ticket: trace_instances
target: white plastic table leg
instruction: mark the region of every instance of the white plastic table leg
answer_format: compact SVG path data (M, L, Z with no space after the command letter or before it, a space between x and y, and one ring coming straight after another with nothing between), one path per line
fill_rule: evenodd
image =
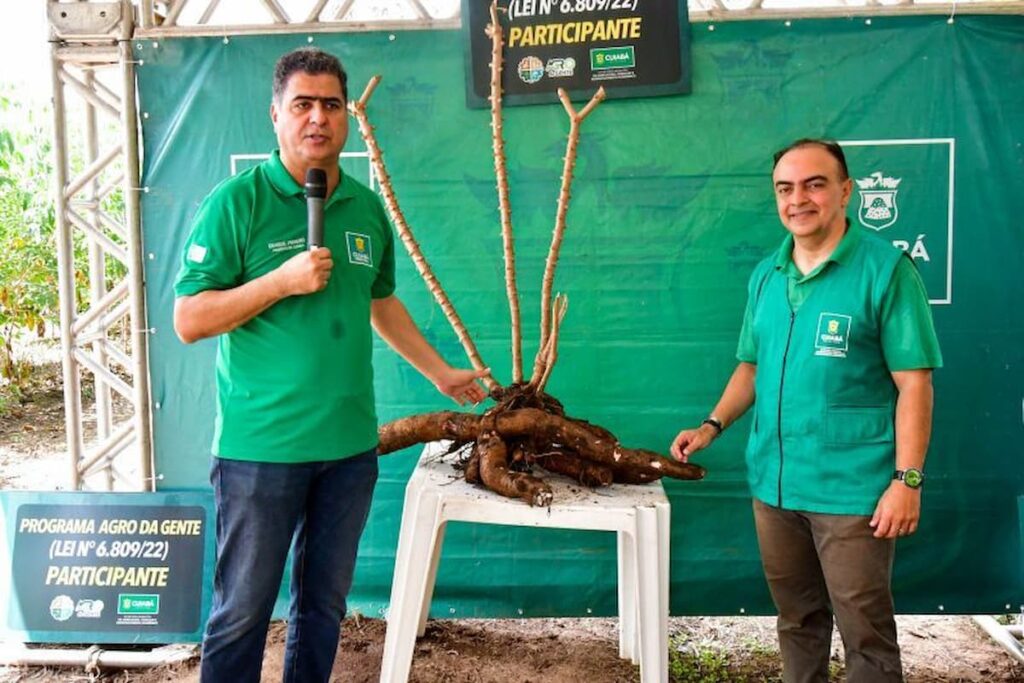
M659 650L661 657L660 667L667 680L668 658L668 626L670 586L670 546L671 524L671 509L670 504L666 501L656 505L656 510L658 526L659 569L660 575L659 636L661 640Z
M446 523L442 518L438 523L435 533L435 540L430 552L430 565L425 586L420 614L417 626L416 638L424 636L437 574L446 527Z
M638 614L636 575L636 545L633 533L625 531L617 531L618 596L619 634L619 658L631 660L634 664L639 664L639 656L637 622Z
M409 486L407 490L406 503L408 507L404 511L397 555L406 565L397 568L393 586L382 661L381 683L404 683L408 679L421 609L432 559L430 555L433 549L438 528L438 518L440 498L436 490L421 488L417 496L415 487ZM404 522L407 516L411 519L408 525Z
M414 527L418 515L407 513L411 511L418 510L421 488L407 484L405 494L394 568L392 599L387 614L387 621L391 623L394 611L394 587L404 586L407 581L407 576L410 565L408 559L408 555L415 532Z
M639 611L640 651L640 663L641 683L667 683L667 633L663 632L662 625L668 621L662 618L661 577L661 562L658 551L659 533L658 515L655 507L639 507L636 511L637 576Z

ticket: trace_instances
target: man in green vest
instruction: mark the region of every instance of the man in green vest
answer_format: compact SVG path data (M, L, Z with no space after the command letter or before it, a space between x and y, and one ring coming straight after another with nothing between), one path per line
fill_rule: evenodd
M699 427L679 432L670 450L682 462L706 446L753 406L755 415L745 455L763 568L779 616L777 625L786 683L826 683L834 615L845 646L847 681L854 683L903 681L891 590L891 572L896 538L914 534L919 522L923 467L930 436L933 399L931 374L943 364L923 283L910 257L876 235L851 225L845 214L853 190L842 149L832 141L802 139L775 154L773 182L779 218L789 234L778 251L757 265L749 281L748 299L737 355L739 362L716 407Z
M220 183L197 210L176 283L175 331L186 344L208 337L218 337L216 377L218 402L211 475L217 509L217 559L213 601L203 641L201 675L203 683L259 683L268 626L290 547L294 556L283 681L295 683L329 681L360 537L366 521L377 476L377 424L374 406L371 327L445 394L460 402L480 402L486 394L476 381L489 373L454 369L426 342L395 293L393 234L377 194L341 171L338 158L347 138L347 77L337 57L308 47L285 54L276 64L270 113L279 147L266 162ZM327 173L323 245L306 249L307 210L303 187L307 170L317 168Z

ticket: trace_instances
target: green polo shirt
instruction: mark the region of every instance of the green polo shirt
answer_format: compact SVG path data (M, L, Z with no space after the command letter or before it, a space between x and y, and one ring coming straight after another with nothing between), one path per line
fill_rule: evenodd
M883 296L881 312L882 317L881 334L882 347L889 369L893 371L941 367L942 360L926 290L920 274L910 258L902 258L897 264L890 283ZM830 257L806 275L801 273L792 259L793 239L789 234L774 256L774 268L787 277L787 292L790 306L795 313L821 280L820 276L827 269L849 262L852 254L862 239L862 229L851 227ZM741 329L737 351L737 360L757 364L757 346L752 326L753 302L748 300Z
M216 362L217 412L213 452L221 458L287 463L340 459L369 450L377 444L377 423L374 405L370 300L390 296L394 289L394 236L377 194L344 174L324 206L324 245L331 250L334 265L327 287L317 293L283 299L235 330L219 336ZM174 288L177 296L191 296L203 291L232 289L272 271L306 248L307 210L303 187L290 176L276 151L270 159L219 184L198 208Z

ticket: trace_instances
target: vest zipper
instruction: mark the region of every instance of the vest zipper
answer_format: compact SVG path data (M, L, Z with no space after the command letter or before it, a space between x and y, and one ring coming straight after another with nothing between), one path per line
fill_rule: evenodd
M778 490L778 507L782 508L782 481L784 454L783 449L782 426L782 407L785 372L794 324L795 318L795 313L791 308L788 333L781 368L777 418L778 416L777 428L780 460L779 465Z

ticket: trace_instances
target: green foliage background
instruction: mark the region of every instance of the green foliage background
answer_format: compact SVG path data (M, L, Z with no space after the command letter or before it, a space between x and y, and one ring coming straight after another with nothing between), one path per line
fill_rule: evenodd
M0 96L0 241L0 379L0 413L21 394L31 369L29 363L16 357L14 347L15 338L26 331L44 335L46 322L57 323L59 314L56 254L53 240L55 217L49 186L52 169L50 132L38 120L34 112L25 111L8 92Z
M36 108L24 100L12 86L0 86L0 417L23 398L30 382L32 366L30 361L19 354L19 340L32 336L41 337L59 327L58 269L55 236L55 210L53 198L53 139L51 111L49 107ZM81 309L88 298L87 248L84 236L77 234L74 239L75 285L76 305ZM68 134L69 160L71 173L80 172L85 163L81 136ZM103 200L99 208L113 216L123 215L122 191L117 190ZM107 258L106 277L109 285L124 274L120 263Z

